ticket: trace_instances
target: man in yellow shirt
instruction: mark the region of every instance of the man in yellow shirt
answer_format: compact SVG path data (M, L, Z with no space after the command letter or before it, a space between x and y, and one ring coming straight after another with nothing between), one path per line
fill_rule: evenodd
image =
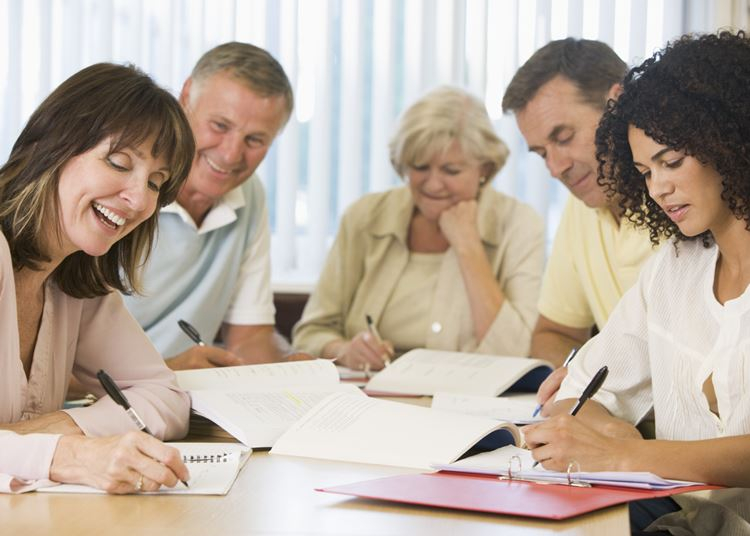
M552 176L561 181L573 193L565 207L544 276L539 304L540 315L532 335L531 355L549 360L559 366L572 348L580 347L590 337L593 327L602 328L612 310L626 290L634 283L642 264L653 252L647 231L638 230L623 218L616 199L607 196L605 189L598 184L595 133L607 101L618 96L621 81L628 67L606 44L596 41L568 38L551 42L540 49L518 70L507 89L502 102L503 111L515 113L518 126L531 151L542 157Z

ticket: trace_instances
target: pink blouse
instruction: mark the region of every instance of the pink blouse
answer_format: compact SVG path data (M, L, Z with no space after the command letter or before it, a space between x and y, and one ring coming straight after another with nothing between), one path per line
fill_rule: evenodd
M105 369L124 392L129 402L155 436L161 439L182 438L187 432L190 402L187 395L178 389L174 376L141 328L124 307L120 294L116 292L93 299L76 299L62 292L54 282L48 281L45 287L45 303L28 381L20 357L14 276L8 242L0 232L0 423L12 423L59 410L63 405L71 373L91 392L102 398L90 407L65 410L87 436L104 436L121 434L136 428L124 411L106 396L96 377L98 369ZM60 436L55 434L20 434L0 430L0 492L17 491L21 480L32 481L48 478L50 465Z

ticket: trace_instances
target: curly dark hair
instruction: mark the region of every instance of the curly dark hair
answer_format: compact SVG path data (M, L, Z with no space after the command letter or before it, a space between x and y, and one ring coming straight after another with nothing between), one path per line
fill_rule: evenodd
M638 66L630 70L623 82L623 91L617 101L610 101L596 133L597 158L599 165L599 184L616 197L626 217L635 224L649 228L651 242L655 244L673 235L678 240L701 239L707 247L714 242L710 230L690 238L683 235L649 195L644 180L634 165L628 138L628 127L632 125L642 130L657 143L686 154L715 169L722 178L722 198L737 219L743 219L750 230L750 41L743 32L723 31L717 34L685 35L671 43Z

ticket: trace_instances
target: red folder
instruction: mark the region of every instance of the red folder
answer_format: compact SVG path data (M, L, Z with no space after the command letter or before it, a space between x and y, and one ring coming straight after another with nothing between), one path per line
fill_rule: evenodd
M456 509L550 519L565 519L617 504L633 501L707 489L719 489L719 486L690 486L666 490L650 490L604 486L580 487L515 480L501 480L494 476L475 475L447 472L402 475L338 486L316 489L319 491L387 501Z

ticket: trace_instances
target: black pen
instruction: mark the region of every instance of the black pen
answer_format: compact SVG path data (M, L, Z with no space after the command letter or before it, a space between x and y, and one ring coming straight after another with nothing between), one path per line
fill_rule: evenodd
M368 314L366 314L366 321L368 329L370 333L376 340L379 344L383 345L383 340L373 321L371 316ZM389 365L391 361L390 356L386 355L384 362L385 368Z
M578 351L577 347L572 348L562 365L562 368L566 368L572 360L576 355ZM532 418L535 418L540 412L542 410L543 404L538 404L538 405L533 413Z
M199 346L206 346L202 339L199 333L191 324L184 320L178 320L178 325L189 338Z
M570 416L575 416L581 409L586 402L595 395L602 385L608 374L608 367L603 365L597 372L586 387L575 405L570 412ZM537 461L531 466L534 468L541 462Z
M582 393L577 402L570 412L570 416L575 416L581 409L587 400L593 397L600 388L608 374L608 366L602 366L597 372Z
M124 394L108 374L101 368L96 375L106 393L111 397L113 401L122 407L137 426L139 430L153 436L153 435L141 418L130 405ZM189 488L187 481L181 480L182 484Z
M139 430L151 435L153 435L140 417L130 405L125 396L109 375L103 370L98 370L97 377L102 387L112 400L123 408Z

